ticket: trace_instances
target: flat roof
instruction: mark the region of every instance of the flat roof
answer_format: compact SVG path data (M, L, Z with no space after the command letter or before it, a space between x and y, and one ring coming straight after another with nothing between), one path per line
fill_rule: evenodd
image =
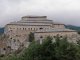
M62 29L42 29L35 32L36 33L42 33L53 32L77 32L75 30L71 30L66 28Z
M31 16L27 15L29 16L24 16L21 18L46 18L48 16Z
M58 22L53 22L54 25L65 25L65 24Z
M17 22L13 22L6 25L26 25L24 26L28 25L31 26L29 25L34 26L44 26L42 25L46 26L50 26L50 24L40 23L21 23Z
M52 23L51 19L50 21L48 20L43 21L45 20L21 20L17 22L26 23L44 23L42 22L47 23Z

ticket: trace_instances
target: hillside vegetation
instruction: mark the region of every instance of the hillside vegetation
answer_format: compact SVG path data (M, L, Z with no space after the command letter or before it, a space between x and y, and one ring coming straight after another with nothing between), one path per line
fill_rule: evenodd
M52 39L49 35L48 37L44 39L42 44L38 44L40 43L38 42L33 41L29 46L26 50L25 48L25 53L23 55L17 56L17 54L7 58L4 60L80 60L80 40L76 41L78 42L78 44L70 43L67 41L67 37L65 37L62 39L58 38L60 37L58 36L57 35L56 42L52 43Z
M73 30L80 30L80 27L78 26L69 25L65 25L66 28L70 28L71 27L75 29Z
M2 28L0 28L0 34L3 34L4 32L4 27Z

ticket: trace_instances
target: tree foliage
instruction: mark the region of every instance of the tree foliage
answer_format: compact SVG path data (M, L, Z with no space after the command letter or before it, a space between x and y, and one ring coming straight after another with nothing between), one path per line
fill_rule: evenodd
M34 39L34 33L30 32L29 36L29 40L31 43Z
M77 34L80 34L80 30L76 31L79 33Z
M69 27L69 29L74 30L74 28L73 27Z
M32 41L28 48L25 50L25 54L24 54L19 57L15 56L7 58L6 60L80 60L80 43L78 44L70 43L67 41L67 37L65 37L62 39L59 38L59 36L57 36L55 41L53 44L52 40L54 40L49 36L43 40L42 44L37 43L36 41Z

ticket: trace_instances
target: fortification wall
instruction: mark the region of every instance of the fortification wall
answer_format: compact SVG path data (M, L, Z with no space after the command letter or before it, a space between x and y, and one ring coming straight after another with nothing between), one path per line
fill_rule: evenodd
M54 24L54 28L58 29L62 28L66 28L65 27L64 25L60 25L56 24L55 26Z
M73 41L74 43L77 43L75 42L77 39L78 38L78 35L77 32L50 32L50 33L47 33L47 32L46 33L34 33L35 39L37 41L37 40L41 40L42 41L43 39L46 38L47 36L51 36L53 38L53 42L55 42L56 36L59 35L59 36L62 39L63 37L67 36L67 39L70 40L69 42ZM73 41L74 40L74 41Z
M15 31L19 30L17 31L22 30L22 31L27 30L25 31L29 30L32 31L30 30L35 30L35 31L40 29L41 28L46 29L50 29L52 27L50 26L45 26L47 25L43 26L26 26L14 25L8 25L7 29L8 27L8 31L14 30Z
M46 20L46 18L23 18L20 20Z
M52 27L48 26L26 26L14 25L7 25L6 29L8 30L5 31L5 35L6 34L10 36L10 38L16 39L22 41L27 40L28 42L28 36L30 32L34 32L33 33L41 28L46 29L50 29Z

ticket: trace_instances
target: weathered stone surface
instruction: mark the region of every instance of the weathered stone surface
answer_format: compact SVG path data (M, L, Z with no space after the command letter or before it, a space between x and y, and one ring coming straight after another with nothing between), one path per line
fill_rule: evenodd
M0 41L0 55L3 54L8 55L16 51L16 49L17 51L19 47L22 46L26 48L28 48L29 44L30 43L26 41L22 41L24 42L14 39L10 39L8 36L7 38L5 37L4 39ZM23 47L21 55L24 51L24 48Z

